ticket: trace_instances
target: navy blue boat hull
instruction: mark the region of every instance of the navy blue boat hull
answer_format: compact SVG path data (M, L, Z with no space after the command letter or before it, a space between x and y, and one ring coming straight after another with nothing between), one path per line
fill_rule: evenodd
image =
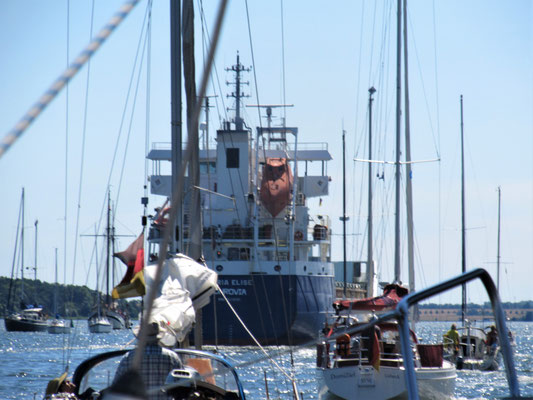
M247 327L262 345L291 345L301 344L316 339L318 332L324 325L326 314L333 311L334 281L333 276L310 275L306 276L286 275L268 275L219 275L218 284ZM203 343L208 344L233 345L248 345L255 344L220 294L216 294L209 304L203 308Z
M47 331L48 325L46 321L30 321L23 319L14 319L6 316L5 321L5 325L6 331L11 331L34 332L42 332Z

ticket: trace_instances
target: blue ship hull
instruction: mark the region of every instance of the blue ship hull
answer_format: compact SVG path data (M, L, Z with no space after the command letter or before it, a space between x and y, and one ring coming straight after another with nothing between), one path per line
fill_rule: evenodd
M307 275L261 275L219 275L218 284L247 327L262 345L292 345L301 344L316 339L318 332L324 325L327 313L333 311L332 305L334 298L334 280L333 276ZM233 345L250 345L255 344L220 294L216 294L210 303L203 308L203 343L208 344Z

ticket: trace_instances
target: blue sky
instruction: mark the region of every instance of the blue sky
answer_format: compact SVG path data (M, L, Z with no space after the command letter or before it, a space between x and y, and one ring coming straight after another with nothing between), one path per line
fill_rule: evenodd
M508 301L531 300L529 278L533 270L533 48L532 30L533 6L530 1L409 1L409 71L413 159L442 158L440 163L415 164L413 173L418 289L460 273L460 199L459 96L464 95L467 195L467 267L485 267L495 275L497 210L497 186L502 188L502 298ZM341 134L343 126L347 133L347 173L350 259L365 259L366 166L352 161L354 157L366 158L368 87L375 86L375 158L394 159L395 2L346 1L330 2L248 2L250 21L248 28L245 2L231 2L215 60L222 93L212 85L208 94L217 94L218 109L212 109L210 123L214 130L224 114L223 107L230 107L224 82L232 78L223 70L234 63L237 50L244 65L252 65L252 43L257 90L250 73L247 104L287 102L296 106L287 110L287 124L299 126L301 142L327 142L334 159L327 169L332 178L329 197L311 204L316 213L330 214L334 235L333 260L342 260L340 213L342 190ZM74 264L74 242L79 189L82 134L84 130L86 147L78 234L92 234L99 219L147 2L141 2L91 61L89 76L85 67L69 85L68 119L67 234L66 259L67 281L94 286L94 266L90 266L92 239L80 236ZM38 278L53 282L54 247L59 247L61 277L64 269L66 92L62 93L0 160L0 202L5 217L0 230L0 276L10 276L21 187L26 187L27 260L34 260L33 221L39 219ZM6 134L65 68L67 63L67 1L8 0L0 3L0 94L0 135ZM144 64L133 119L127 111L120 143L122 149L129 129L130 134L123 181L119 184L123 150L119 151L111 180L113 200L118 196L117 231L134 236L140 232L141 199L143 195L146 118L146 64ZM150 92L150 142L169 142L170 113L168 1L156 1L153 10ZM393 236L392 171L384 167L385 180L375 180L375 252L381 281L393 278ZM69 55L72 60L89 41L92 1L70 1ZM93 32L98 31L123 2L95 0ZM478 284L468 289L471 302L487 301ZM204 2L208 30L212 30L214 10L212 2ZM249 126L258 126L257 114L249 109L244 112ZM440 296L439 302L459 302L459 291ZM281 4L283 4L284 46L281 37ZM203 41L197 22L197 46ZM126 247L130 238L121 238L119 247ZM153 198L150 207L159 206L160 199ZM197 81L202 68L198 60ZM408 281L405 267L402 280Z

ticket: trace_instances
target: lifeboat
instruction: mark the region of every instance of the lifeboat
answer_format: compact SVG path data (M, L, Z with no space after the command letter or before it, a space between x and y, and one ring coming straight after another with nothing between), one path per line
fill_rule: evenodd
M260 193L260 198L263 205L270 214L275 217L290 203L293 180L292 172L286 158L267 158L263 168L262 179Z

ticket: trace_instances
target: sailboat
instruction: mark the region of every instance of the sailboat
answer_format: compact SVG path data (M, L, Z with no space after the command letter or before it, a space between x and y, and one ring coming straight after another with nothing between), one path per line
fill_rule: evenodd
M106 281L106 288L107 288L105 296L104 307L96 310L90 315L89 320L100 315L104 315L111 324L113 329L125 329L130 328L129 318L124 313L120 311L110 295L109 284L111 269L111 259L112 252L111 248L116 236L114 232L116 228L112 225L110 192L108 189L107 219L106 234L104 235L106 240L106 273L105 277Z
M486 346L488 335L487 331L482 328L473 326L467 318L467 304L466 285L462 284L462 291L461 326L457 329L459 334L459 348L457 354L453 343L448 343L446 347L447 351L447 358L456 363L457 369L476 369L486 371L498 370L499 366L499 362L501 355L498 347L490 349ZM465 200L464 136L463 111L463 95L460 96L461 136L461 228L462 236L461 234L462 273L466 273L466 223Z
M7 306L7 310L12 313L4 317L5 326L7 331L24 331L35 332L46 331L48 326L47 317L40 306L27 305L24 290L24 233L25 229L24 224L24 218L25 212L24 208L25 202L25 192L23 187L19 212L19 218L17 230L17 239L14 251L12 277L10 284ZM12 289L14 281L13 277L17 258L19 258L20 262L21 279L20 296L12 296ZM13 297L17 297L20 300L21 310L17 312L12 311L18 308L13 301ZM20 243L19 252L17 252L17 243L20 238Z
M99 267L97 262L95 266L96 272L96 289L97 293L96 308L96 312L92 314L88 319L88 326L89 332L94 333L107 333L111 332L113 328L111 323L102 311L102 304L101 297L98 284L99 282ZM97 241L97 234L95 234L95 246L96 260L98 260Z
M60 318L58 311L57 303L58 281L58 276L57 253L57 247L55 250L55 276L54 299L54 308L53 306L54 319L50 321L49 325L47 329L49 333L57 334L70 333L71 329L71 325L65 320Z
M396 189L395 220L395 249L394 282L385 286L382 296L354 300L346 299L336 301L333 305L336 311L336 320L330 325L327 321L317 346L317 365L320 369L324 383L324 390L338 397L349 400L364 399L393 399L406 397L408 390L405 377L415 376L421 398L442 399L453 397L455 387L456 371L454 364L443 359L443 344L420 344L415 331L409 331L409 340L400 342L400 326L395 320L378 322L363 331L357 329L366 325L381 315L394 310L404 296L410 291L400 284L400 231L399 226L400 204L400 129L401 115L400 108L401 98L400 94L402 1L398 0L397 23L398 32L397 63L396 149L395 174ZM414 375L405 367L402 353L413 352L414 364ZM371 118L372 96L376 90L371 87L369 101L369 114ZM408 97L406 93L406 136L408 132ZM371 245L373 238L369 235L369 263L372 262ZM371 216L371 186L369 182L369 220ZM414 283L413 268L410 268L410 281ZM405 25L407 13L404 6L403 15ZM410 162L409 150L407 155L407 166ZM371 153L370 158L369 162L373 162ZM368 233L373 232L369 226ZM371 133L371 119L369 129ZM407 343L410 347L404 348Z

